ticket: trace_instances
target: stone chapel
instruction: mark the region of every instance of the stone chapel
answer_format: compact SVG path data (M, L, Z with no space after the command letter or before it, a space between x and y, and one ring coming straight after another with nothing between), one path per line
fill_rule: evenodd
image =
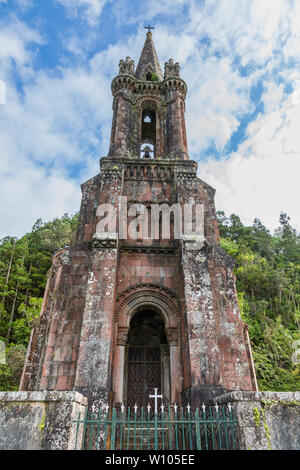
M171 59L165 63L163 74L149 29L137 67L130 57L119 62L119 74L112 80L113 113L109 154L100 160L100 173L81 185L82 197L76 240L72 246L63 248L55 254L49 274L40 319L32 332L19 390L37 391L42 390L77 391L88 397L90 403L146 405L155 387L163 395L165 404L188 403L194 405L230 391L257 389L247 326L241 319L237 298L232 259L221 249L214 200L215 190L197 176L197 163L189 159L185 121L186 82L180 77L180 66ZM119 236L120 197L127 197L128 205L143 206L150 209L151 204L203 204L205 211L204 239L198 240L197 249L191 247L191 239L187 237L165 239L148 237L143 233L136 239ZM104 214L97 209L105 204L113 205L117 223L115 232L99 233L96 227Z

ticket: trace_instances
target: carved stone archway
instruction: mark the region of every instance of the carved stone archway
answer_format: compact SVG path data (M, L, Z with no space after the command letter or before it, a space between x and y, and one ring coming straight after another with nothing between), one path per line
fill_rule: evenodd
M140 284L130 288L120 295L117 300L116 319L118 327L128 327L133 316L140 308L144 308L146 304L159 311L165 320L166 328L177 328L178 326L179 314L178 301L175 293L169 289L155 284Z
M172 402L176 401L181 390L181 380L180 356L179 333L178 329L179 323L179 312L177 296L174 292L167 288L152 284L139 284L127 290L120 295L117 300L116 313L115 319L117 339L113 378L113 389L115 393L115 399L116 403L122 403L124 398L124 379L125 357L125 349L131 320L138 312L146 309L155 311L161 316L165 324L165 331L170 349L170 367L171 389L170 397Z

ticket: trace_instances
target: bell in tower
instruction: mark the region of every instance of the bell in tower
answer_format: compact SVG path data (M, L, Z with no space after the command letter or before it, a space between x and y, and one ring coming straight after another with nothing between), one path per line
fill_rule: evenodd
M163 76L149 28L137 67L130 57L119 62L119 74L112 80L113 114L109 154L100 160L100 173L81 185L82 199L76 240L72 246L61 249L54 255L39 322L32 333L20 390L77 390L87 397L91 403L110 403L145 404L154 387L163 395L165 404L189 402L193 406L228 391L257 389L247 329L240 316L231 259L221 248L214 201L215 190L197 176L197 163L189 159L185 123L185 102L187 87L180 75L180 65L171 59L165 63ZM190 215L199 207L204 210L200 234Z

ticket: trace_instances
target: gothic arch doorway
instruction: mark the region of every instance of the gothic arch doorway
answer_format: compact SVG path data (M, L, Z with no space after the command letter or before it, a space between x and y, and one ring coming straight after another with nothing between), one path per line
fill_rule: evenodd
M131 320L128 335L126 357L126 370L124 383L126 402L127 406L133 407L136 403L139 406L146 406L149 401L149 395L156 387L164 396L164 403L170 403L170 350L165 332L165 323L161 316L156 311L146 308L137 312Z
M160 347L160 359L156 362L160 363L161 371L160 391L165 395L165 402L178 403L182 389L183 372L180 357L179 312L176 295L168 289L154 284L140 284L126 290L119 296L116 307L116 346L113 357L112 384L112 389L114 393L114 401L117 405L127 402L128 373L129 345ZM138 344L143 336L142 331L145 331L146 326L143 322L143 314L148 318L147 322L148 333L145 343ZM141 362L147 363L145 350Z

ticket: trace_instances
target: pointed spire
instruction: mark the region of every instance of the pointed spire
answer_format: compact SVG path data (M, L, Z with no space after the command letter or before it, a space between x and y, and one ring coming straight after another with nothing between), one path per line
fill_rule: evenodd
M159 60L155 48L152 38L152 33L149 31L147 34L143 49L136 69L135 77L139 80L146 80L148 73L157 75L159 80L163 80L163 76L160 65Z

